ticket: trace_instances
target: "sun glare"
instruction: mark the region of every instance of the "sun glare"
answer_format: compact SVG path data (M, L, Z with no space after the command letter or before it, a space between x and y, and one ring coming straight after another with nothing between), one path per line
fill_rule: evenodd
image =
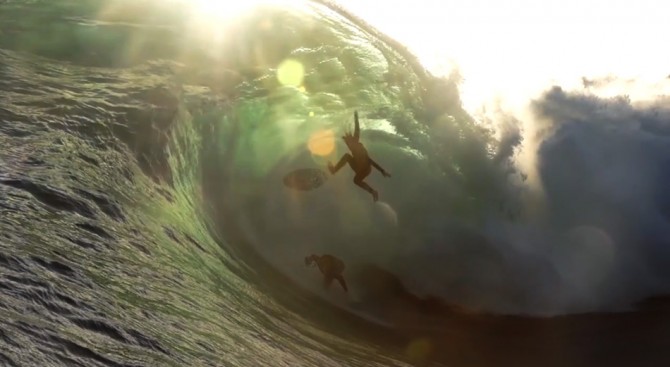
M298 0L242 0L238 1L230 0L184 0L189 3L195 16L201 20L206 21L224 22L232 20L248 13L261 6L285 6L293 4Z
M662 46L665 35L670 34L670 24L665 17L670 11L670 4L653 0L537 0L512 0L504 2L493 0L419 0L386 2L380 9L379 0L334 0L346 8L405 45L436 75L447 76L455 70L462 76L461 97L465 108L473 112L485 105L499 105L517 110L553 84L567 88L582 87L583 78L594 79L615 76L623 79L634 80L653 87L663 81L667 82L670 49ZM194 28L204 38L215 42L227 39L231 34L226 25L260 6L292 6L303 2L299 0L189 0ZM299 86L302 72L297 64L285 64L278 77L283 84ZM641 96L654 88L641 88L632 92Z
M226 0L190 0L190 2L195 14L199 17L220 20L229 20L241 15L266 2L266 1L261 0L230 1Z
M620 0L512 0L508 1L486 0L419 0L387 2L381 11L378 0L335 0L412 50L433 73L447 75L456 67L463 78L461 96L466 108L472 110L489 101L504 100L513 108L523 104L554 83L566 87L581 87L582 77L601 78L613 75L627 79L634 79L651 85L667 78L669 72L670 49L662 45L670 31L667 15L670 11L670 3L653 0L624 1Z
M204 41L210 44L215 48L236 36L235 27L238 21L251 14L256 10L263 7L299 7L305 0L242 0L238 1L228 0L175 0L186 5L188 20L188 30L193 38L198 42ZM268 26L264 22L261 26Z

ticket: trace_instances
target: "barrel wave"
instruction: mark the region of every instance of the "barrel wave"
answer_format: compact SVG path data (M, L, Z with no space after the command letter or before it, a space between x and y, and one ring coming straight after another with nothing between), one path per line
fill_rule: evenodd
M491 328L531 330L520 339L525 343L551 329L547 318L587 335L608 321L591 315L634 310L646 299L668 293L670 286L670 112L667 96L639 101L553 87L535 98L525 121L502 114L492 120L477 119L463 109L458 95L459 77L434 77L403 47L336 5L320 1L261 6L228 22L193 17L191 7L182 3L110 1L58 2L0 2L0 227L0 346L0 361L7 365L183 366L188 365L275 366L399 366L448 362L458 365L529 365L574 347L548 341L520 360L495 338L483 337L475 348L463 330L489 336ZM393 177L373 174L366 180L380 192L378 203L352 183L353 174L344 169L311 191L290 190L282 179L296 169L324 168L347 151L341 136L353 128L353 111L359 111L363 141L371 154ZM336 287L324 291L319 273L303 264L304 256L328 253L344 260L349 294ZM588 354L584 366L599 360L597 354Z

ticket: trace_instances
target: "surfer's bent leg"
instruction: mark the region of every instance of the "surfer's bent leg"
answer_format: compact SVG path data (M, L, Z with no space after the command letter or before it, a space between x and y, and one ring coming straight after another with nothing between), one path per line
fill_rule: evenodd
M348 288L344 279L342 275L339 275L335 277L341 285L345 292L348 292Z
M362 175L356 174L356 175L353 180L355 184L363 189L369 193L373 196L374 201L377 201L378 197L378 192L371 187L367 184L367 183L363 181L367 175Z
M334 279L332 275L324 275L324 280L323 285L324 289L328 289L330 286L333 280Z
M351 165L351 162L353 158L351 154L347 153L346 152L334 167L329 161L328 166L328 168L331 174L334 174L342 168L347 163Z

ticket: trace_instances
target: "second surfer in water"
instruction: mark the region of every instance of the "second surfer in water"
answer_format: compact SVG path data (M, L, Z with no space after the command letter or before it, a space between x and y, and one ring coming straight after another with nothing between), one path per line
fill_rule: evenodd
M312 255L305 257L305 264L309 266L316 263L324 278L324 288L329 288L333 280L337 280L343 288L345 292L348 292L348 287L342 275L345 267L343 261L331 255L325 254L321 256L313 254Z
M378 164L370 158L366 149L360 141L360 129L357 110L354 114L355 129L353 134L347 133L342 137L351 153L345 153L335 166L329 162L328 167L330 173L334 175L338 171L347 163L355 173L354 179L354 183L372 195L374 201L378 201L378 192L368 185L364 180L371 172L373 167L380 171L386 178L392 176Z

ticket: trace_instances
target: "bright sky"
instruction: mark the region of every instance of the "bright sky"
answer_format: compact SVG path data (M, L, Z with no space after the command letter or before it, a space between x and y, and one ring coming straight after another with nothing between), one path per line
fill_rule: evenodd
M450 70L450 62L456 62L464 77L463 96L466 107L472 108L499 95L511 103L522 103L553 82L566 86L574 85L583 77L602 77L611 74L626 78L637 78L654 84L670 75L670 2L662 0L607 0L409 0L405 1L351 0L336 0L341 4L410 48L433 72L440 73Z
M569 88L580 84L582 77L595 78L613 75L627 79L633 78L650 85L667 79L670 68L670 2L665 0L387 0L335 0L379 29L407 46L436 74L448 74L456 64L465 79L461 91L465 107L472 110L486 102L502 98L507 107L518 108L553 83ZM202 12L234 15L262 0L231 1L227 0L189 0Z

